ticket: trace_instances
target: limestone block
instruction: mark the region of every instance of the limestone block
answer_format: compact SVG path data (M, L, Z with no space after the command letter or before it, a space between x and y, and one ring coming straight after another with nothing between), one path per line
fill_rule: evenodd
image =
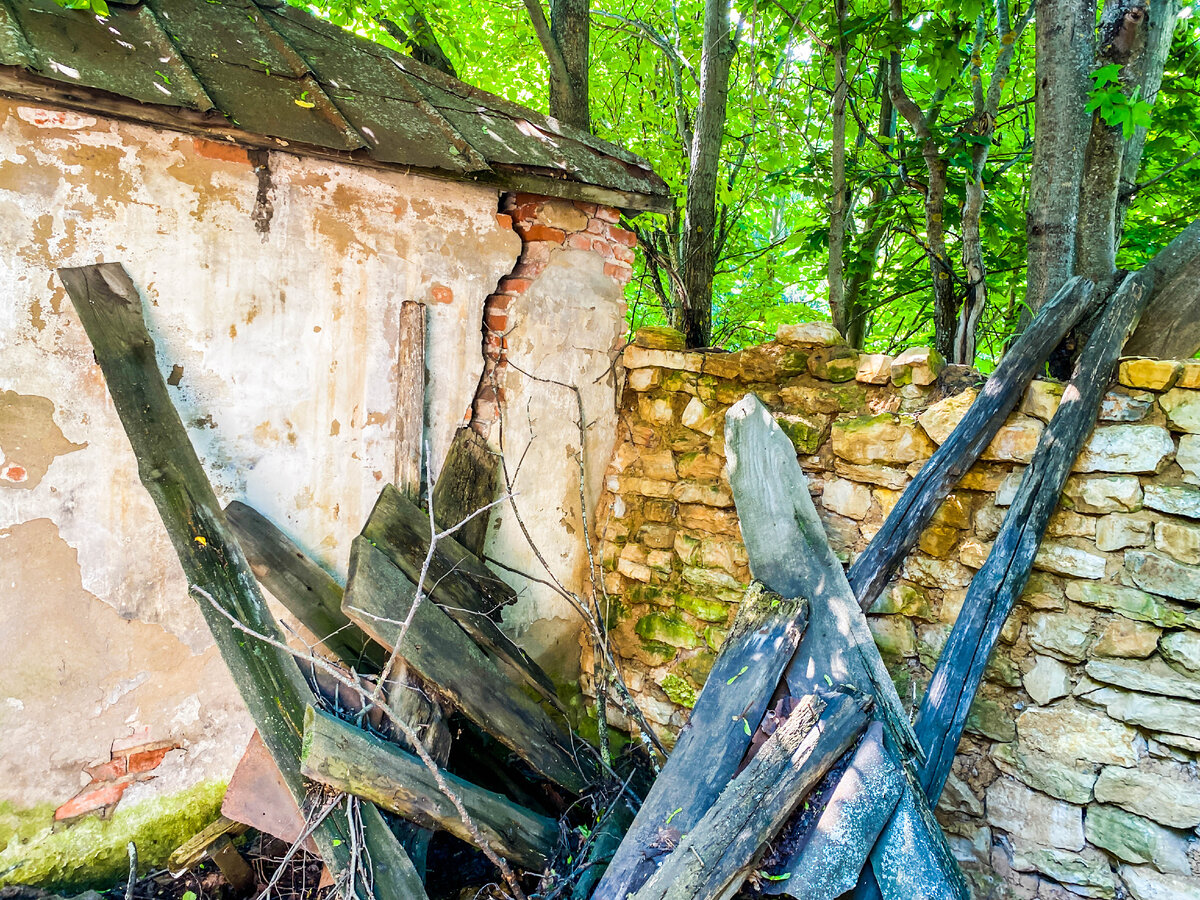
M1154 522L1146 516L1135 514L1123 514L1115 513L1101 517L1096 524L1096 544L1098 549L1108 552L1134 547L1142 547L1150 543Z
M952 772L948 776L938 806L939 810L956 812L976 817L983 817L985 813L984 804L966 782Z
M1005 510L992 503L984 503L974 516L974 523L976 534L982 540L989 541L995 538L1002 525Z
M868 616L868 624L881 655L895 659L916 656L916 639L912 622L903 616Z
M1032 417L1020 414L1011 414L980 457L986 461L1029 463L1032 459L1045 426L1043 422Z
M675 529L667 525L661 524L649 523L644 525L639 529L637 537L638 541L647 547L655 549L668 549L672 547L675 539Z
M745 588L743 584L727 572L695 566L685 566L682 571L683 580L697 588L710 589L724 589L736 591Z
M1064 488L1064 496L1075 510L1082 513L1097 514L1120 512L1134 512L1140 509L1143 503L1143 490L1138 479L1131 475L1109 475L1086 478L1075 476L1068 478ZM1200 517L1200 499L1197 503L1197 516Z
M858 465L839 459L834 459L834 472L840 476L857 482L870 484L896 491L902 490L910 480L905 470L883 465Z
M1009 473L1003 480L997 490L994 499L995 507L1010 507L1014 501L1024 474L1024 469L1018 469Z
M1179 670L1188 672L1200 677L1200 632L1189 630L1168 633L1161 640L1160 651L1164 659Z
M1054 889L1051 882L1042 881L1035 896L1055 900L1078 896L1101 898L1115 898L1115 881L1107 857L1099 851L1089 847L1078 853L1052 847L1045 847L1026 842L1019 836L1012 836L1012 854L1010 862L1013 870L1029 872L1035 871L1047 876L1071 890Z
M672 398L668 396L643 396L638 398L638 410L641 418L652 425L671 425L674 421L674 411Z
M1150 656L1157 647L1161 629L1145 622L1135 621L1118 615L1108 622L1092 649L1092 653L1096 656L1126 658L1144 658Z
M1031 574L1019 601L1036 609L1047 610L1061 610L1065 608L1065 595L1061 580L1047 573L1034 571Z
M1166 628L1178 627L1186 621L1187 615L1183 610L1170 604L1151 594L1137 589L1107 584L1072 581L1067 584L1067 595L1070 600L1087 605L1116 611L1125 616Z
M687 593L678 594L677 605L680 610L687 613L704 622L725 623L733 606L716 600Z
M899 582L880 594L868 612L875 615L898 615L925 620L932 620L933 614L926 591L915 585Z
M715 507L726 508L734 506L732 494L729 488L721 484L702 484L682 481L675 484L671 492L672 499L684 504L701 504Z
M1159 397L1159 404L1165 413L1172 429L1193 434L1200 434L1200 391L1175 388Z
M1010 742L1016 737L1015 723L1009 704L979 694L972 704L965 725L965 730L998 742Z
M991 748L991 757L1001 771L1018 779L1034 789L1074 804L1087 804L1093 798L1093 788L1098 775L1095 764L1078 760L1064 761L1029 747L1019 735L1016 741Z
M1151 863L1160 871L1178 874L1191 874L1187 853L1187 841L1179 835L1149 820L1126 811L1118 807L1097 805L1088 808L1085 823L1085 834L1089 842L1108 851L1124 862L1138 864Z
M698 481L714 481L720 478L724 469L725 461L723 457L717 454L698 452L680 454L676 465L678 477Z
M674 458L670 450L643 452L640 456L643 474L648 478L665 481L676 481L677 475Z
M660 499L669 498L674 487L674 483L655 479L626 476L619 476L616 480L616 485L609 488L625 495L632 495Z
M1190 525L1175 521L1160 521L1154 527L1154 542L1156 549L1164 552L1180 562L1191 565L1200 564L1200 526Z
M883 354L861 354L858 359L858 364L855 375L856 380L862 383L878 385L887 384L891 377L893 358Z
M794 324L782 324L777 327L776 339L779 343L790 346L829 346L844 345L845 341L841 334L828 322L806 322Z
M1002 777L991 783L986 792L986 817L989 824L1019 838L1026 844L1078 851L1084 848L1083 810L1078 806L1065 803L1033 790L1016 780L1008 777Z
M973 389L967 389L958 394L946 398L931 405L918 415L919 423L932 440L939 445L944 443L977 398L978 392Z
M1200 488L1188 485L1175 485L1149 484L1145 486L1144 501L1147 508L1171 514L1200 519Z
M791 380L783 386L780 392L780 398L789 412L834 414L848 412L861 412L866 404L866 389L856 382L840 383L822 382L805 376Z
M913 348L902 353L894 359L891 370L892 382L898 386L911 384L921 386L933 384L938 375L945 366L945 359L933 348Z
M945 525L932 524L925 529L920 536L918 544L922 551L934 557L945 557L949 555L959 537L960 533L958 529Z
M932 518L933 523L960 529L970 528L972 517L971 502L958 492L949 494L936 510Z
M926 624L917 628L917 654L922 665L931 670L935 668L950 632L952 625L944 624Z
M1023 396L1018 410L1022 413L1039 419L1048 423L1057 410L1062 398L1065 386L1060 383L1041 380L1035 380L1030 383Z
M700 565L709 568L718 568L735 575L744 569L747 564L747 557L744 545L739 541L711 538L701 541L697 558Z
M830 418L819 414L807 415L780 413L774 416L781 429L789 438L799 454L810 455L817 453L828 434Z
M817 348L807 356L807 368L810 374L819 379L827 381L842 382L855 380L858 369L859 353L854 349L844 345Z
M1200 742L1200 704L1162 696L1129 692L1110 687L1104 687L1087 693L1083 699L1103 705L1109 716L1124 722L1166 735L1178 735Z
M1200 388L1200 361L1196 360L1185 360L1182 364L1181 373L1176 383L1176 387L1183 388Z
M1054 513L1049 521L1046 534L1052 537L1087 537L1092 538L1096 537L1097 521L1094 517L1083 516L1068 510L1059 510Z
M858 524L855 520L829 511L820 506L818 513L830 545L834 552L843 563L848 562L850 553L858 542L861 536Z
M1179 376L1182 367L1179 361L1142 358L1123 360L1119 365L1118 376L1119 383L1127 387L1156 391L1162 391L1172 386Z
M859 465L907 463L932 456L934 446L913 418L896 414L883 414L835 422L832 431L832 445L834 454L847 461Z
M633 580L645 583L649 583L652 579L653 573L648 565L629 559L623 557L617 560L617 572Z
M1148 867L1142 866L1121 866L1119 870L1120 877L1133 900L1200 900L1200 879L1180 875L1159 873Z
M660 385L662 370L657 368L638 368L628 372L628 385L633 391L643 392L651 390Z
M733 536L741 536L736 514L733 510L711 507L700 504L688 504L678 507L678 524L689 529L710 534L725 534Z
M1069 668L1057 660L1050 657L1038 655L1034 665L1023 677L1022 681L1027 694L1041 707L1070 694L1072 686Z
M838 478L826 484L822 497L822 504L828 509L841 515L860 521L867 517L872 501L871 491L867 487L845 479Z
M1125 571L1137 586L1152 593L1185 601L1194 604L1200 603L1200 567L1184 565L1166 556L1150 551L1132 550L1125 553Z
M684 426L707 435L711 437L722 424L723 416L716 415L712 410L696 397L693 397L686 406L681 417L681 422Z
M1176 455L1176 461L1184 471L1184 481L1194 485L1200 483L1200 435L1190 434L1183 434L1180 439Z
M1086 666L1086 673L1096 681L1136 691L1195 700L1200 700L1200 677L1179 672L1158 658L1144 660L1124 659L1091 659Z
M628 369L655 367L679 371L700 372L703 365L704 354L695 352L689 353L665 350L643 348L635 345L625 347L622 357L622 364Z
M1103 422L1140 422L1149 412L1153 405L1155 395L1147 392L1122 388L1114 388L1106 393L1102 399L1099 420Z
M1151 759L1143 759L1134 769L1108 765L1102 769L1095 787L1095 798L1102 803L1113 803L1131 812L1172 828L1195 828L1200 822L1200 780L1191 767L1172 761Z
M699 639L691 627L681 618L672 614L654 612L641 617L635 625L635 633L644 640L659 642L674 647L686 649L693 649L699 645Z
M904 577L924 587L937 588L958 587L965 588L971 581L971 572L958 562L953 560L932 558L921 554L911 554L904 564Z
M982 568L992 545L983 542L974 537L965 538L959 548L959 560L970 569L977 570Z
M877 488L872 492L874 497L880 508L882 517L886 518L891 514L902 493L901 491L884 488Z
M639 347L651 349L681 351L686 350L686 340L683 333L668 326L644 326L636 332L633 343Z
M1026 750L1038 752L1062 763L1082 762L1091 765L1132 766L1137 764L1138 756L1135 746L1137 731L1111 719L1099 711L1081 705L1069 699L1048 707L1032 707L1023 711L1017 719L1016 724L1020 746Z
M1072 468L1073 472L1152 473L1159 471L1173 457L1175 450L1174 442L1166 429L1157 425L1124 424L1099 426L1093 431Z
M983 463L976 463L960 479L958 486L965 490L981 491L992 493L998 490L1005 477L1009 474L1007 467L1000 465L990 465Z
M1036 649L1070 662L1081 662L1086 658L1088 649L1093 641L1090 622L1078 616L1065 613L1039 612L1031 617L1029 625L1029 639L1032 646Z
M1104 576L1106 567L1105 557L1065 544L1043 540L1035 558L1035 567L1058 574L1098 580Z

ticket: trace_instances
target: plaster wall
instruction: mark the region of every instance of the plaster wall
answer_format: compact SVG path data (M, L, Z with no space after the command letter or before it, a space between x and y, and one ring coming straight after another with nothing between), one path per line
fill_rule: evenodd
M130 788L119 809L227 779L252 729L197 611L159 518L137 478L136 463L80 325L55 273L57 267L122 261L143 293L148 321L176 405L222 502L240 498L271 518L335 576L344 577L349 545L395 467L396 322L403 300L427 303L427 443L438 461L472 405L483 367L481 324L485 299L517 260L522 246L493 189L305 159L279 152L252 159L237 147L75 113L29 107L0 99L0 422L0 881L36 879L35 847L49 836L49 815L88 784L87 766L110 763L122 745L171 745L152 777Z

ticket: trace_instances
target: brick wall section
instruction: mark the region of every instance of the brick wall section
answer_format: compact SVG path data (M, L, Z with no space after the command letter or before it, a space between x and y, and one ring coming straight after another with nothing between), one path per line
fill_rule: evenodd
M1075 466L1025 592L1002 633L938 811L979 897L1129 897L1140 900L1200 897L1200 520L1200 361L1127 360L1105 399L1102 419ZM783 326L776 341L734 354L682 352L678 336L663 330L644 331L624 355L628 383L622 399L621 436L609 472L598 525L606 591L616 613L612 641L626 677L651 722L666 736L678 730L714 659L750 575L724 467L724 411L749 389L761 396L793 441L833 548L846 563L864 548L910 479L970 406L983 379L920 348L892 358L856 354L826 325ZM1062 385L1036 381L984 455L943 505L901 573L870 612L870 625L903 699L915 709L975 571L981 566L1039 436L1061 399Z
M471 412L471 426L484 437L499 418L509 316L512 306L542 273L554 253L569 250L591 252L604 258L604 273L624 286L631 279L637 236L619 226L620 212L614 208L578 201L570 201L523 193L504 195L498 219L516 230L522 241L522 252L511 274L500 281L495 292L486 299L483 330L485 369Z

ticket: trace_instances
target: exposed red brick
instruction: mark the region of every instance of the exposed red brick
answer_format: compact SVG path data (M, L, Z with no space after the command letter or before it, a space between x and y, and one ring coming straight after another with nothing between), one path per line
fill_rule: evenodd
M486 299L485 304L488 309L507 309L512 298L507 294L493 294Z
M532 279L540 275L545 268L546 263L542 262L521 262L514 267L513 272L514 276Z
M508 323L507 311L489 308L485 314L485 325L491 331L501 333L507 329Z
M132 781L118 781L114 782L94 782L74 797L56 809L54 815L55 821L61 821L79 816L89 812L107 807L117 803Z
M616 259L628 263L632 264L636 257L636 254L633 248L625 247L621 245L613 245L613 253Z
M539 205L543 203L549 198L544 195L540 195L522 192L517 192L514 199L517 205L534 204Z
M508 214L498 213L495 218L498 225L501 229L508 230L512 230L512 217Z
M574 206L589 216L595 216L597 209L597 205L595 204L582 201L573 201Z
M430 295L433 301L437 303L450 304L453 300L453 293L451 288L439 283L435 283L430 290Z
M608 235L611 240L626 247L632 247L636 245L637 241L636 235L633 232L610 225L608 229Z
M532 282L529 278L511 277L501 279L499 287L500 291L512 294L520 294L529 288Z
M93 766L85 767L84 771L96 782L107 781L113 781L127 773L127 765L125 757L119 756L104 763Z
M584 232L578 232L569 236L566 241L566 246L571 249L582 250L590 250L592 242L591 236Z
M520 224L529 223L533 222L537 217L540 206L541 205L534 203L514 207L512 211L512 218Z
M596 216L606 222L615 223L620 220L620 212L615 208L604 206L598 206Z
M522 263L548 263L552 250L556 248L559 244L543 241L527 240L524 246L521 256Z
M605 258L612 258L614 255L613 246L607 240L601 239L595 239L592 243L592 250Z
M518 230L527 241L546 241L554 244L561 245L567 234L561 229L555 228L538 223L529 224L519 223Z
M606 229L606 223L599 219L594 217L589 220L586 231L592 234L604 234Z
M632 270L620 263L605 263L604 270L605 274L616 279L622 283L627 283L630 279L632 275Z
M176 748L172 746L133 752L127 757L127 767L129 774L134 775L145 773L158 767L169 752Z
M200 157L229 162L250 165L247 150L234 144L212 141L197 137L192 139L195 151Z

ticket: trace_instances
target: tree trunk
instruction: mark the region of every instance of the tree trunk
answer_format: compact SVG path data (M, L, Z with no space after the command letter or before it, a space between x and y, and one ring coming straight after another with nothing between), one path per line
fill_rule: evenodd
M550 0L550 33L564 61L565 77L551 76L549 102L550 114L561 122L590 132L589 90L590 48L590 0Z
M847 80L847 46L843 31L846 15L846 0L835 0L833 10L836 35L834 51L835 85L831 104L832 136L832 181L830 191L830 219L828 273L828 299L834 327L844 336L849 336L850 312L846 305L845 263L846 211L846 105L848 89Z

